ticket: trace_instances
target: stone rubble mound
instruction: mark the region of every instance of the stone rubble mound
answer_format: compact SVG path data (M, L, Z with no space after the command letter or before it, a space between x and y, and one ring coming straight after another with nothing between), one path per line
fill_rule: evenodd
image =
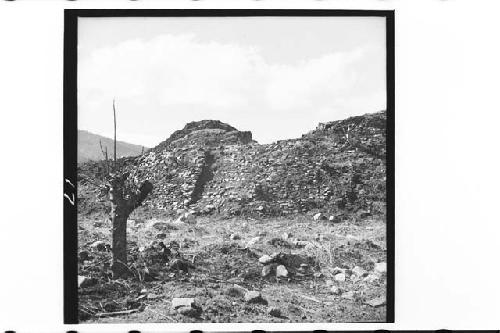
M250 131L239 131L230 125L214 120L191 122L144 155L120 160L120 165L130 172L130 180L139 184L145 180L153 182L154 190L143 204L150 209L159 210L176 217L186 212L198 215L217 214L227 217L236 216L250 216L259 217L321 212L331 220L338 222L354 213L362 218L385 215L386 205L386 111L353 117L344 120L318 124L317 128L297 139L284 140L269 144L257 144ZM96 209L88 202L99 192L95 184L99 182L102 167L97 163L79 166L79 210L84 213Z

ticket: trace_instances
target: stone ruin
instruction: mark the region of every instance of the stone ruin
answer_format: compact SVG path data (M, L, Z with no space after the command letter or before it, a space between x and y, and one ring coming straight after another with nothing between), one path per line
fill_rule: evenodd
M188 123L184 128L175 132L165 141L141 156L122 159L120 164L130 172L130 180L139 183L148 179L155 187L143 205L176 217L182 211L191 211L199 215L216 214L227 217L236 216L280 216L319 211L326 215L340 218L348 212L364 217L385 215L386 205L386 111L336 121L319 124L317 128L297 139L283 140L269 144L259 144L253 140L251 132L241 131L219 121L209 120ZM99 181L99 162L79 166L79 196L85 204L79 205L79 210L84 213L87 208L91 193L97 193L95 183Z

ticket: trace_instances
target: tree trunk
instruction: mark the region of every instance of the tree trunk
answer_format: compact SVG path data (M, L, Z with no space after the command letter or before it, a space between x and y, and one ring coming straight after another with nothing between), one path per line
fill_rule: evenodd
M153 188L153 186L149 181L145 181L135 192L125 186L125 181L128 177L128 173L124 174L118 174L114 175L110 185L110 200L112 204L112 246L113 262L112 264L113 278L117 278L126 277L129 272L127 264L127 220L131 212L136 208L141 205Z
M128 215L123 204L119 205L112 203L112 242L113 262L112 266L113 278L119 278L128 276L127 257L127 223Z

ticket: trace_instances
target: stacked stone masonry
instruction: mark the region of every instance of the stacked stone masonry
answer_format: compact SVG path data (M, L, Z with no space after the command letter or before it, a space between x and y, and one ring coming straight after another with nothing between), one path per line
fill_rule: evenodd
M153 183L154 189L144 204L149 207L174 215L186 210L191 210L198 214L220 214L226 216L277 216L320 211L326 215L341 217L346 211L355 212L363 216L384 215L386 207L386 111L349 118L345 120L319 124L317 128L299 138L262 145L254 141L250 132L241 132L226 124L212 120L189 123L181 130L175 132L165 141L142 156L124 159L121 166L128 170L132 181L139 183L147 179ZM93 177L87 172L81 181L84 187L83 194L97 193L92 184L98 181L98 177L92 182L86 181ZM97 162L92 170L99 169ZM81 166L79 171L90 168Z

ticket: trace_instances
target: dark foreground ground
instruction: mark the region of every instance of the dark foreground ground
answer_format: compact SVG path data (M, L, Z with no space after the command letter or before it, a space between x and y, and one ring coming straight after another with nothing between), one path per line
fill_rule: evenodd
M79 274L81 283L79 290L80 322L126 322L384 322L386 317L386 226L383 220L346 221L339 223L313 219L309 214L292 217L260 220L200 218L177 223L168 219L130 220L128 225L130 278L114 280L110 278L109 264L111 257L109 250L111 224L109 220L85 218L79 219ZM176 298L191 298L186 311L172 308ZM258 259L267 254L272 263L264 265ZM283 265L287 276L277 277L276 270L284 274ZM263 278L263 270L270 273Z

